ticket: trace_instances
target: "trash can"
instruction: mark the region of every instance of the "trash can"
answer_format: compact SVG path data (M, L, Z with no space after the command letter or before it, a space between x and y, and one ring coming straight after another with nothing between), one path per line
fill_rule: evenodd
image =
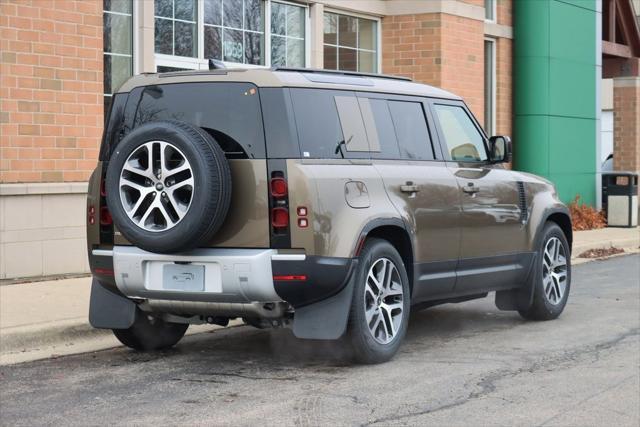
M638 173L615 171L613 172L602 172L602 200L603 208L606 213L608 226L615 227L636 227L638 224Z

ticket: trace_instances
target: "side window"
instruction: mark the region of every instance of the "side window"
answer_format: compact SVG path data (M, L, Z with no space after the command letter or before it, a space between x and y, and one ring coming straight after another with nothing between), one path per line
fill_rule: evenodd
M401 158L411 160L434 160L434 155L422 104L418 102L396 101L388 101L388 105L391 115L400 150Z
M359 98L360 106L373 158L390 159L400 159L400 152L387 100L382 99L364 98Z
M438 121L451 159L455 161L483 161L487 160L487 154L483 138L464 109L459 106L434 104L434 110Z
M357 99L352 92L310 89L291 89L291 94L301 150L302 158L319 158L330 159L369 157L367 137Z

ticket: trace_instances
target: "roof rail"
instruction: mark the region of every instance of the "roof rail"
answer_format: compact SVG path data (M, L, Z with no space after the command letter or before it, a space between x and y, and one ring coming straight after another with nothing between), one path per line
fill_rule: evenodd
M273 72L274 71L297 72L304 73L331 74L338 75L342 75L358 77L363 77L378 78L396 80L408 81L412 81L412 79L407 77L382 74L370 73L357 72L351 71L329 70L323 69L303 68L293 67L272 67Z

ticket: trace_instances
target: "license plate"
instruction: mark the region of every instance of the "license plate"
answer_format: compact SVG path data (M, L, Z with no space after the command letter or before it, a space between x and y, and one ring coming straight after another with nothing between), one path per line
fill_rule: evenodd
M204 279L205 265L177 264L165 264L163 267L163 289L168 290L191 291L204 291Z

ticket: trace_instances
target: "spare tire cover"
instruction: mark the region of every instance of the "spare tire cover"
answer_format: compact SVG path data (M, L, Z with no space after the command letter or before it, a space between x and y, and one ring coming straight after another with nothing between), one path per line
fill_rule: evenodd
M115 149L108 164L105 186L107 203L115 225L125 238L134 245L151 252L166 253L186 251L207 243L221 226L228 212L231 197L232 183L229 165L222 149L206 131L187 123L170 121L159 121L141 125L124 137Z

